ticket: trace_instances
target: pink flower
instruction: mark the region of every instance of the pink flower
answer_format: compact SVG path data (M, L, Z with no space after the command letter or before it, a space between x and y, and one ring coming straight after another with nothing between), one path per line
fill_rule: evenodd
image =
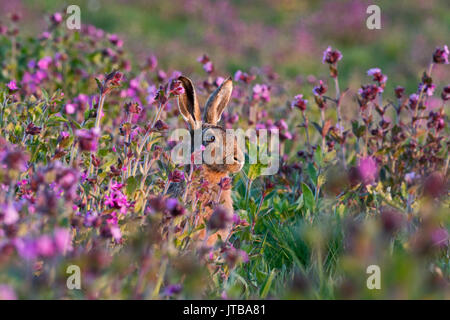
M308 100L304 99L302 94L301 94L294 96L294 99L291 104L293 107L297 107L298 108L302 111L305 111L307 106Z
M53 238L54 240L55 246L59 253L64 254L67 252L72 250L72 237L71 233L69 229L57 228L54 232Z
M364 85L360 88L358 92L364 100L371 101L375 100L377 96L378 93L383 92L383 89L374 84L369 84L371 85Z
M89 130L83 129L77 130L75 133L78 138L80 147L82 151L96 152L98 146L99 130L95 128L93 128Z
M6 284L0 284L0 300L17 300L17 297L15 292L14 289L10 286Z
M208 55L204 54L202 55L198 58L197 59L198 62L202 64L204 64L211 61L210 60L210 59Z
M114 225L110 227L110 229L112 236L115 240L116 242L120 242L122 235L121 231L119 227L115 225Z
M155 55L152 55L148 57L146 62L147 64L147 66L150 70L151 71L155 70L158 64L158 63L157 59Z
M395 94L398 99L401 99L402 98L405 91L405 88L400 86L397 86L395 89Z
M418 175L414 172L410 172L406 174L405 175L405 181L409 184L411 184L421 176Z
M113 181L111 185L111 189L115 191L119 190L123 188L124 184Z
M388 78L386 75L383 75L380 68L371 68L373 69L369 69L367 72L368 75L373 77L373 81L375 81L379 83L381 86L381 84L385 84Z
M173 198L170 198L166 200L166 208L168 212L172 217L176 217L184 214L185 210L185 208L179 203L177 199Z
M170 94L172 94L176 96L180 95L184 93L184 88L181 83L181 81L177 80L172 80L170 86Z
M170 172L168 177L169 181L177 183L181 182L185 180L185 177L183 172L179 170L175 170L171 172Z
M436 228L431 234L431 240L433 245L442 248L444 248L448 246L449 236L448 231L444 228Z
M18 253L23 259L28 260L32 260L36 258L38 253L37 250L35 241L31 239L27 239L19 238L14 243Z
M376 162L373 158L369 156L370 157L365 157L360 159L358 165L358 170L359 176L363 184L369 184L374 182L376 178L377 172L377 166Z
M120 213L125 214L127 213L128 208L132 207L132 204L128 202L127 197L119 190L114 190L109 194L111 195L105 195L105 205L107 205L115 209L120 209Z
M54 253L54 245L53 241L51 237L47 235L42 235L37 239L36 244L37 251L39 255L46 257L52 256Z
M69 104L66 104L65 109L66 113L69 114L74 114L76 111L76 105L71 103L67 103Z
M443 101L446 101L450 100L450 85L448 85L444 87L442 93L441 92L441 97Z
M210 61L208 62L203 65L203 69L206 71L204 72L211 73L214 71L214 67L212 62Z
M215 81L215 85L218 87L219 86L223 83L225 79L224 78L219 76L220 77L217 77Z
M50 38L51 34L47 31L43 32L42 33L39 37L39 40L46 40Z
M55 13L50 16L50 18L51 22L56 25L61 23L63 19L62 14L58 12Z
M0 221L3 220L4 225L11 225L16 223L19 219L19 215L16 209L13 204L9 203L3 205L0 212L1 212L2 220L0 217Z
M17 85L15 80L11 80L6 86L8 89L10 94L15 92L19 90L19 87Z
M213 72L214 70L214 66L212 62L208 56L209 55L204 54L198 58L197 61L201 63L203 65L203 69L209 74Z
M333 64L334 65L335 64L342 59L343 56L339 50L333 50L331 46L330 46L324 51L323 56L323 63Z
M227 209L221 206L217 206L214 210L210 218L209 219L207 227L212 230L217 230L226 229L232 221L233 219L232 213Z
M327 91L327 87L323 82L321 79L319 82L319 85L314 87L313 90L313 94L317 96L321 96L325 94Z
M409 96L409 103L410 109L415 110L417 106L419 98L419 95L414 93Z
M223 177L218 184L221 189L224 190L230 190L232 186L232 179L229 177Z
M256 84L253 88L253 99L256 100L262 100L266 102L270 101L270 87L265 84Z
M120 48L121 47L123 46L123 40L122 40L115 34L113 34L109 36L108 39L112 44Z
M249 83L253 81L256 77L257 76L246 74L248 73L243 72L240 70L239 70L235 73L234 78L235 81L240 81L248 84Z
M433 55L433 62L439 64L449 64L449 50L447 45L446 46L445 44L443 48L436 48L436 49Z
M436 87L435 85L431 83L432 84L424 83L420 83L419 87L418 88L419 92L423 90L424 93L428 96L432 96L434 93Z
M47 70L49 67L52 61L52 58L48 56L45 57L39 60L37 64L40 69L43 70Z

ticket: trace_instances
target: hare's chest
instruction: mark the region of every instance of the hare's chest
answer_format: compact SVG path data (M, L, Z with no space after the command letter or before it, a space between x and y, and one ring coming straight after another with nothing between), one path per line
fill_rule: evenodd
M190 196L191 199L195 199L197 203L201 204L201 206L209 211L218 205L222 205L226 208L231 209L233 208L231 196L231 190L221 190L219 186L215 186L206 188L202 188L198 187L194 187Z

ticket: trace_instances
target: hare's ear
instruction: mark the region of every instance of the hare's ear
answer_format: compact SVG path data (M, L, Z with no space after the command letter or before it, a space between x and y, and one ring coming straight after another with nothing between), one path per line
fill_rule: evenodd
M178 79L181 83L184 89L184 93L178 96L178 105L180 112L184 119L190 126L192 130L196 129L201 126L201 114L194 86L192 82L189 78L182 76L181 75Z
M231 97L233 86L231 77L227 78L211 95L207 101L205 106L204 117L204 122L215 125L221 120L221 116Z

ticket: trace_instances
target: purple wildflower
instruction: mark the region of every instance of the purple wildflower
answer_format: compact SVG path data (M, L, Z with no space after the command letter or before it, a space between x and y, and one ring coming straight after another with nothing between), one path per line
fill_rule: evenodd
M89 130L84 129L78 130L76 131L76 135L78 138L81 150L84 151L94 152L97 150L98 144L99 130L95 128L93 128Z
M358 165L358 172L362 183L366 185L374 182L376 178L377 172L377 165L375 159L369 156L370 157L364 157L359 160Z
M168 177L169 181L177 183L181 182L185 180L184 172L183 172L179 170L175 170L171 172L170 172Z
M373 81L379 82L377 83L380 85L381 85L385 84L388 78L386 75L382 74L381 69L379 68L371 68L373 69L369 69L367 72L368 75L373 77Z
M6 86L7 87L10 94L11 94L19 90L19 87L17 85L15 80L11 80Z
M253 88L253 99L256 100L262 100L266 102L270 101L270 87L265 84L256 84Z
M57 249L60 254L64 254L72 250L72 237L71 233L69 229L59 228L57 228L54 232L53 237L56 249Z
M47 70L49 67L52 61L52 58L48 56L46 56L38 61L37 66L42 70Z
M60 24L62 22L63 18L62 14L58 12L55 13L50 16L50 18L51 22L56 25Z
M301 94L294 96L294 99L291 104L294 107L296 107L302 111L305 111L307 106L308 100L304 99L302 94Z
M328 88L327 87L323 82L322 80L319 81L319 85L314 87L312 93L317 96L321 96L325 94L326 93Z
M449 64L449 50L447 45L443 45L445 46L442 48L436 48L435 52L433 54L433 62L439 64Z
M17 300L17 297L15 292L14 289L10 286L6 284L0 284L0 300Z
M333 50L331 46L330 46L324 51L323 55L323 59L322 60L324 64L326 63L331 64L335 64L342 59L343 56L339 50Z

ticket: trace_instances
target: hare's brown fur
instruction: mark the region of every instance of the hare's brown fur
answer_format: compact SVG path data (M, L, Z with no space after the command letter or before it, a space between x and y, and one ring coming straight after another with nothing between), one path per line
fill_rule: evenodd
M232 89L232 82L230 78L224 81L211 95L206 103L203 118L202 120L194 86L191 80L183 76L179 78L183 86L185 92L179 96L178 103L180 112L185 120L189 125L192 135L195 130L202 130L202 138L207 135L213 135L215 139L205 144L211 143L212 156L214 157L216 152L216 148L221 147L225 140L226 134L225 129L218 124L222 114L231 97ZM199 213L206 225L216 205L220 205L229 211L230 216L233 212L233 203L230 189L226 190L220 190L218 183L230 173L238 172L242 168L244 160L244 156L242 151L234 141L233 155L223 154L222 161L202 165L201 177L208 182L208 189L202 193L199 200L202 204L203 210ZM209 246L215 243L219 234L223 241L228 237L229 230L224 229L208 236L207 242ZM189 188L186 201L193 203L196 199L196 192L199 186L194 183L189 186ZM199 236L200 239L204 239L207 233L203 229ZM227 163L226 158L228 156L233 159L233 163ZM220 200L217 199L220 192Z

